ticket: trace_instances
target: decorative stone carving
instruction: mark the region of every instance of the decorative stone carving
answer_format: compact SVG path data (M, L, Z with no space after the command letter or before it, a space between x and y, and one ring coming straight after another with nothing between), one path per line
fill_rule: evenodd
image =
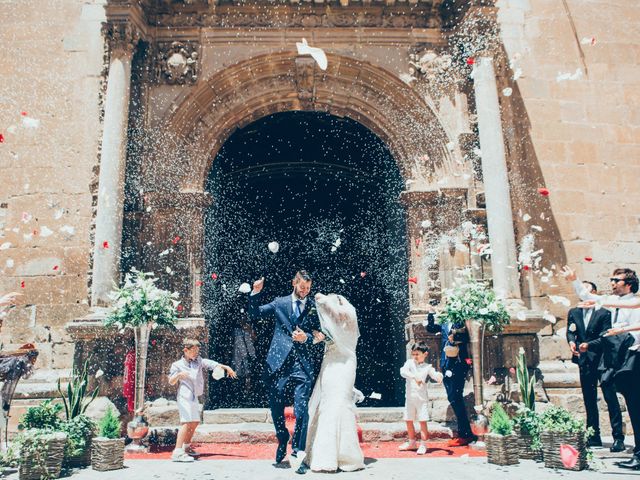
M197 81L198 65L198 60L197 44L194 42L183 42L176 41L172 42L162 42L157 45L157 52L155 58L155 77L158 82L165 82L169 84L192 84Z
M414 54L410 56L411 60L409 63L414 70L412 73L422 74L427 81L437 81L439 76L440 77L448 74L452 66L452 59L451 55L445 54L439 54L432 50L428 50L420 54Z
M296 74L296 83L298 98L303 101L312 101L314 96L314 76L315 60L312 58L304 56L299 56L295 58Z
M108 46L109 50L111 56L127 53L132 55L141 37L140 33L136 27L129 22L104 22L102 25L102 32Z

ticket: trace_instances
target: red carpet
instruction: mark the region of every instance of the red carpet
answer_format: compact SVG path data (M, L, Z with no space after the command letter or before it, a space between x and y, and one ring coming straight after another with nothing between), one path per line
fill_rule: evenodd
M369 458L406 458L455 457L466 455L473 457L480 457L485 456L485 452L472 449L468 447L448 447L446 441L442 442L427 442L428 451L426 455L419 456L414 452L401 452L397 450L400 443L392 442L384 442L372 444L361 444L364 455ZM275 456L276 444L233 444L210 444L194 445L197 451L201 454L200 460L272 460ZM160 452L144 454L126 454L125 458L133 460L154 460L169 459L171 455L171 448Z

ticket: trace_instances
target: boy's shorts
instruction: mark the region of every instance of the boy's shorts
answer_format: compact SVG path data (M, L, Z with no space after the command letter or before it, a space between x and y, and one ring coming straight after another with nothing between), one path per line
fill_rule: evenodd
M423 400L407 398L405 403L404 414L404 421L412 421L425 422L430 420L428 408L428 402Z
M199 402L195 400L185 398L178 394L177 400L177 404L181 423L197 422L201 422L201 410Z

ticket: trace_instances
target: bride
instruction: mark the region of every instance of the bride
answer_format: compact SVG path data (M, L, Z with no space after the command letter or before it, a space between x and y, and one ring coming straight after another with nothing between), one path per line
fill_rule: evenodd
M309 402L309 423L307 440L308 452L304 462L314 471L333 472L340 470L345 471L354 471L364 468L364 459L358 439L354 399L354 386L357 362L356 357L356 347L359 336L359 332L355 308L342 296L333 294L325 295L318 293L315 297L317 311L326 344L321 369ZM300 473L305 471L304 465Z

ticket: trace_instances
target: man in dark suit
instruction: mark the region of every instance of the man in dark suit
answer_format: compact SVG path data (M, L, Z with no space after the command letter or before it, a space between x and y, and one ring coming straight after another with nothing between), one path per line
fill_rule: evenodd
M264 278L254 282L248 305L248 315L253 320L267 317L275 320L273 336L266 360L270 375L269 404L278 442L276 457L276 464L284 460L289 434L285 425L284 411L285 403L285 390L290 383L294 386L294 412L296 420L292 443L292 456L296 458L298 451L305 451L308 419L308 403L314 380L314 370L311 349L314 339L323 340L317 317L314 313L313 299L308 297L312 281L306 271L298 271L293 280L293 294L277 298L268 304L260 305L262 297L261 292L264 285Z
M602 334L611 328L611 313L606 309L586 309L576 307L569 310L566 335L572 354L572 362L578 364L579 368L581 386L587 417L587 426L593 428L594 434L588 441L589 446L602 446L599 423L599 415L597 401L597 387L601 373L598 369L602 354ZM610 450L614 452L625 451L621 412L614 382L603 382L600 387L608 409L614 442ZM596 287L592 282L582 282L587 290L593 294L597 294Z
M428 322L426 328L429 333L441 334L441 351L440 368L443 374L443 381L449 402L457 419L458 437L449 441L449 446L462 446L467 445L477 439L472 433L463 396L464 387L470 363L470 356L468 352L468 346L469 336L465 326L454 326L447 323L435 324L435 311L432 307L427 318Z

